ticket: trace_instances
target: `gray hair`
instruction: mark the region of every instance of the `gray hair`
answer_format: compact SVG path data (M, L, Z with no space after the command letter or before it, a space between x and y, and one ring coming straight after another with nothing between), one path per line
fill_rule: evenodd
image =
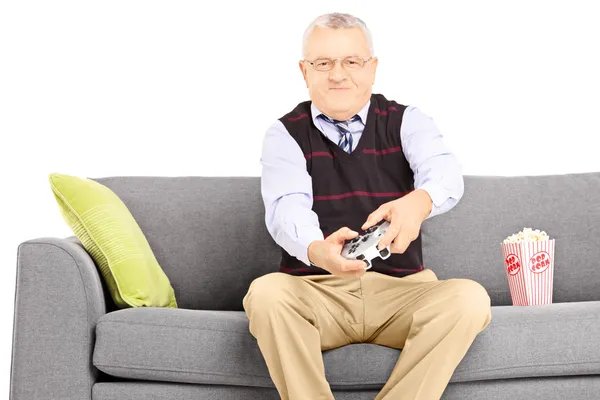
M367 38L370 53L369 56L373 56L374 52L373 42L371 33L365 22L359 18L346 13L331 13L327 14L323 14L312 21L305 31L303 36L302 57L306 57L306 51L308 39L309 37L316 27L337 29L342 28L352 28L357 27L361 29Z

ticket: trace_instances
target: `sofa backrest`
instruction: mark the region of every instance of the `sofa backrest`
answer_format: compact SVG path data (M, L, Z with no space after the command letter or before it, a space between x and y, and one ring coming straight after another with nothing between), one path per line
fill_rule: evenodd
M424 266L433 270L439 279L466 278L476 280L486 288L494 305L512 305L500 246L502 239L527 227L544 230L556 241L554 291L554 302L564 302L600 300L600 274L597 267L600 254L600 173L579 173L562 175L509 177L465 176L465 193L458 205L447 213L426 220L422 226ZM251 281L260 276L278 270L281 252L266 229L259 177L107 177L93 179L114 191L127 206L143 231L158 261L172 282L180 308L214 310L242 310L242 299Z

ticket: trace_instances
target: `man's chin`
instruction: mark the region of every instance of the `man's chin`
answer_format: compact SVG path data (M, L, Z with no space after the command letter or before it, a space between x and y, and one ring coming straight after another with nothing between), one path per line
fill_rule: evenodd
M343 92L337 92L332 91L328 97L328 102L330 106L335 109L343 109L352 104L356 100L354 94L349 91Z
M337 98L342 97L346 97L350 98L354 96L354 94L353 90L349 89L339 90L341 89L331 89L328 91L328 95L334 96Z

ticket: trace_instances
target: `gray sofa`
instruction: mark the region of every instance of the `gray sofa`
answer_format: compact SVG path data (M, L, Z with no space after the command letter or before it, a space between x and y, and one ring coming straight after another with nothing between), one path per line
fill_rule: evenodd
M110 177L95 180L108 186L124 201L140 225L175 290L180 309L145 308L116 310L93 262L76 238L32 238L18 247L11 381L11 400L59 399L96 400L146 399L150 400L249 399L278 399L243 310L241 301L252 279L278 269L280 252L265 228L259 177ZM493 322L478 337L454 373L443 400L545 399L600 399L600 172L549 176L515 177L465 176L465 194L459 205L449 212L426 221L423 226L424 261L440 278L465 277L481 282L492 298ZM526 227L543 229L556 240L554 304L538 306L512 306L500 248L503 238ZM373 399L390 373L401 351L370 344L354 344L323 353L327 377L338 399Z

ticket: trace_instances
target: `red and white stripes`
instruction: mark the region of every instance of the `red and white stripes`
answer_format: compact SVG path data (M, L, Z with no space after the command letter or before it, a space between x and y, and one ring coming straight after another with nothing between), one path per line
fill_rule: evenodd
M501 243L502 253L513 305L523 306L528 305L551 304L553 296L554 258L555 239L536 241L528 241L517 243Z

